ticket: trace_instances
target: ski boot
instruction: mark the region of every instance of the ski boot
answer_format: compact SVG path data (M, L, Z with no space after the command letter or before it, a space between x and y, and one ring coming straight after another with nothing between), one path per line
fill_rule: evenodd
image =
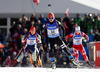
M94 67L92 64L91 65L89 61L85 62L89 65L88 66Z
M32 67L37 67L35 60L32 64Z
M18 66L20 63L21 62L17 62L12 66L14 67Z
M56 65L55 62L52 62L52 69L56 69Z
M52 66L51 64L52 68L52 69L56 69L56 67L55 58L53 58L55 57L51 58L51 60Z

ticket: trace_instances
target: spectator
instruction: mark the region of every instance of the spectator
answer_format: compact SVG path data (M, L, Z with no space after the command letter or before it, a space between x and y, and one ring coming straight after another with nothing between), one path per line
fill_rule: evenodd
M9 42L6 42L6 44L4 48L4 53L5 59L9 56L11 55L11 50L9 46Z
M99 32L97 25L95 25L93 31L95 32L97 29Z
M12 55L15 51L17 55L19 51L17 45L15 45L11 50Z
M93 18L95 21L98 17L97 13L95 13Z
M89 19L89 20L94 21L92 14L90 14L88 15Z
M31 21L31 26L37 27L36 26L36 25L34 21Z
M63 65L63 59L62 54L60 54L57 60L57 66L59 66Z
M17 28L19 33L22 34L23 34L23 32L22 25L20 24L18 24Z
M95 17L95 19L94 23L97 27L99 30L100 33L100 20L98 18L100 17Z
M38 32L41 36L42 35L42 31L41 33L42 29L42 24L40 20L38 20L36 25L35 26L37 29L37 34Z
M24 29L22 36L23 34L26 38L27 34L28 36L28 32L27 28L24 28Z
M31 27L31 23L30 18L28 18L26 24L26 26L28 30L29 31Z
M12 38L13 38L15 42L19 39L20 39L20 35L22 35L18 32L17 28L15 31L14 29L14 32L12 36Z
M3 67L13 67L11 66L15 65L16 61L15 58L17 54L16 52L13 52L12 55L7 57L3 63Z
M34 21L36 24L37 21L35 13L34 12L31 16L30 21Z
M65 32L66 35L68 35L69 29L66 23L67 22L64 22Z
M82 28L83 32L87 33L87 29L89 20L88 14L85 14L85 18L83 20Z
M95 34L94 39L94 41L100 41L100 34L97 29L94 33Z
M91 28L88 35L89 39L89 43L90 42L94 41L94 34L92 29Z
M46 17L45 19L43 14L41 14L38 20L40 20L42 24L45 24L46 22Z
M14 46L15 45L17 44L15 43L13 38L11 37L9 40L9 46L10 48Z
M22 25L22 29L27 28L26 22L23 22Z
M10 29L9 28L10 32L10 36L12 36L12 33L13 35L15 28L16 30L16 24L14 20L13 22Z
M87 32L88 34L91 28L93 31L93 25L94 27L92 20L89 20L88 26L87 28Z
M10 67L11 65L11 58L12 57L8 56L3 63L3 67Z
M28 18L24 15L22 15L22 23L26 23L27 19Z
M43 44L47 43L47 35L45 30L42 30L42 38L43 42L42 40Z
M2 44L5 39L5 37L1 29L0 30L0 41Z
M68 25L69 31L70 34L72 30L72 26L71 21L67 15L65 13L65 18L64 16L63 22L65 22L64 25L65 23L67 27Z
M16 61L15 59L17 54L19 54L15 51L14 51L11 56L11 65L10 63L11 67L14 65L15 65Z
M17 24L21 24L22 26L22 18L19 18L18 22L17 23Z
M12 37L14 41L18 47L19 50L21 47L21 35L16 29L15 31L12 36Z
M78 12L76 15L76 19L75 17L74 22L78 24L78 26L82 27L80 26L82 26L82 21Z

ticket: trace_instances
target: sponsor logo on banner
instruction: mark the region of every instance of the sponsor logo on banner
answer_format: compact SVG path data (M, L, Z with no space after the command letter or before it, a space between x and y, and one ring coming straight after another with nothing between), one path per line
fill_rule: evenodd
M97 55L96 53L97 57L100 57L100 51L96 51Z
M100 42L96 42L95 45L95 65L96 67L100 67Z

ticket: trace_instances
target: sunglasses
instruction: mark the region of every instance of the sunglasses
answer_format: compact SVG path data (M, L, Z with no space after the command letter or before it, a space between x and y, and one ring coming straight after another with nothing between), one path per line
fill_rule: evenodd
M50 18L48 19L52 19L54 18Z

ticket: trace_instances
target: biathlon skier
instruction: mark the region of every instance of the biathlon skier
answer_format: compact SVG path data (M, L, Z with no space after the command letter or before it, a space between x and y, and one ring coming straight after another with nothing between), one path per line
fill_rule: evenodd
M64 38L65 36L65 30L63 26L59 21L55 19L54 13L50 12L48 15L48 21L46 22L47 23L42 26L46 29L48 38L50 45L50 49L51 47L50 52L51 53L53 48L54 52L56 51L54 50L56 50L54 45L57 44L60 48L61 46L62 50L66 51L65 52L68 56L68 57L73 64L76 65L77 65L75 61L74 60L73 56L71 54L67 49L67 46L66 45L63 40L64 40L66 38ZM54 56L49 56L51 57L52 67L53 68L55 68L56 67L55 60ZM60 36L59 29L59 27L61 27L63 31L63 37L64 39L62 40L59 36Z
M80 27L78 26L76 26L75 29L75 31L74 31L70 34L66 36L66 41L68 41L68 38L72 37L73 39L73 48L75 56L75 61L79 63L79 59L77 58L79 58L79 54L78 52L79 50L82 55L84 59L89 66L93 66L89 63L89 60L86 54L86 52L83 46L82 41L82 37L84 37L88 40L86 41L89 41L89 38L84 32L80 31Z
M36 61L38 57L38 62L40 63L38 63L41 68L42 64L42 63L39 55L38 56L37 58L36 52L38 52L38 55L39 53L39 51L37 47L37 44L41 45L42 48L43 48L41 42L41 38L39 34L35 32L37 31L36 30L35 27L31 27L29 33L29 35L25 38L27 39L22 40L22 43L26 44L25 45L25 46L22 51L18 57L17 62L14 66L18 65L25 55L27 51L28 53L29 51L30 61L32 64L32 66L36 67ZM43 49L42 49L42 50L43 50Z

